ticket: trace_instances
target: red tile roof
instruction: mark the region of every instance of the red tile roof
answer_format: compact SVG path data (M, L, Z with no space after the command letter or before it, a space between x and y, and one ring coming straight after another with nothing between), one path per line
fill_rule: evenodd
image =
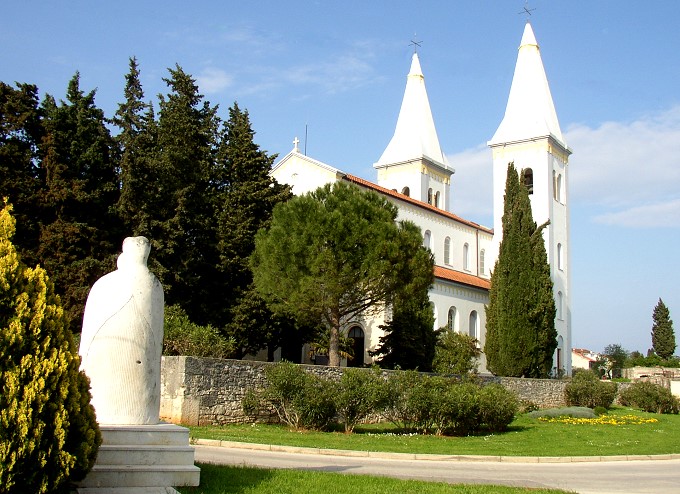
M487 279L461 272L439 266L434 266L434 274L436 278L438 278L486 290L490 290L490 281Z
M493 230L468 220L466 220L452 213L443 210L395 191L383 187L353 175L349 174L345 174L343 178L348 181L400 200L433 212L437 214L454 220L458 222L487 233L493 234Z

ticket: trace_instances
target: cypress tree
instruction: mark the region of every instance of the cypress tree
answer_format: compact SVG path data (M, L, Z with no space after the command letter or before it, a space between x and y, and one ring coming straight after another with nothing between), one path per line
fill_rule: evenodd
M503 235L499 249L499 256L491 276L490 302L486 308L487 326L485 349L488 369L496 375L524 377L548 377L552 368L553 354L557 346L557 334L554 324L556 310L552 290L553 286L542 233L547 223L538 227L533 220L528 192L514 166L511 162L508 169L504 202Z
M79 73L68 82L67 101L58 105L50 95L41 104L45 115L45 135L41 147L41 165L45 174L45 187L41 194L44 213L38 255L40 261L52 278L58 290L74 332L79 332L87 293L96 280L114 268L117 251L123 236L114 208L119 196L119 180L113 142L102 110L95 106L95 91L86 94L79 88Z
M16 226L8 205L0 211L0 493L39 493L68 492L66 485L69 480L81 480L93 466L101 439L93 408L90 404L89 381L78 369L80 361L68 325L68 320L45 270L39 267L32 269L22 263L11 241Z
M672 320L670 318L670 314L668 309L660 297L659 300L653 311L653 323L651 335L654 353L666 361L673 356L676 348L676 344Z
M249 258L255 248L255 236L258 230L269 225L274 206L289 199L292 195L289 186L277 183L269 174L276 156L269 155L254 142L254 134L247 111L242 111L235 102L229 110L229 119L225 122L218 155L218 164L216 173L220 179L213 181L223 185L222 190L217 190L219 222L218 233L219 266L224 279L229 281L221 287L222 298L214 301L213 312L223 313L223 322L228 322L227 333L236 340L241 353L253 353L262 348L280 343L286 333L291 339L298 328L292 319L282 316L274 316L254 288L252 271L249 265Z
M40 230L39 226L40 220L38 192L42 188L43 182L38 160L38 149L44 133L42 120L43 112L39 107L38 90L36 86L28 84L17 84L16 89L0 81L0 190L14 204L14 215L18 221L14 242L20 254L25 261L33 264L37 263L37 253Z
M157 130L152 104L143 102L144 94L139 77L137 59L131 57L124 91L125 102L121 103L113 119L113 123L121 130L115 138L119 155L121 190L117 206L118 213L123 221L126 235L151 237L151 222L155 205L163 201L159 188L151 186L157 178L152 167L154 155L156 151Z

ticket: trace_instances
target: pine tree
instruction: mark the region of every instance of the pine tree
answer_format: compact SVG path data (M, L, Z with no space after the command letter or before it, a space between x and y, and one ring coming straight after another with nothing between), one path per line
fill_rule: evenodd
M117 251L123 236L114 207L118 199L119 184L113 140L107 127L103 111L95 106L95 90L85 95L79 87L79 73L68 82L67 101L58 105L50 95L41 104L45 115L45 135L41 147L41 164L46 180L41 199L45 210L38 254L39 260L49 273L58 290L74 332L79 331L85 302L89 289L96 280L114 268Z
M89 380L78 368L80 363L64 311L45 270L39 267L32 269L22 264L11 240L16 225L6 205L0 212L0 493L42 493L63 492L68 481L82 479L93 466L101 439L93 408L90 404Z
M514 164L510 162L507 174L503 221L503 236L499 249L499 256L491 276L490 300L486 309L487 319L487 328L485 348L488 369L496 375L524 377L547 377L552 369L553 355L557 345L557 332L554 326L556 312L549 266L542 233L547 223L538 227L533 220L527 188L523 186Z
M676 344L672 320L670 318L670 314L668 309L660 297L653 311L653 323L651 335L654 353L665 360L670 359L674 354L676 348Z

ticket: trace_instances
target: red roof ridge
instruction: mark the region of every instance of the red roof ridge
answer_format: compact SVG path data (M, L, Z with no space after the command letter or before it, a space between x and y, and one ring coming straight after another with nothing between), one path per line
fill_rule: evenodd
M434 268L434 277L463 284L477 288L480 288L485 290L489 290L491 285L490 280L474 275L435 265Z
M346 174L342 177L351 182L367 187L376 191L406 202L449 218L479 230L493 235L493 230L471 221L465 219L452 213L435 207L429 204L417 200L393 190L388 189L364 179L350 174Z

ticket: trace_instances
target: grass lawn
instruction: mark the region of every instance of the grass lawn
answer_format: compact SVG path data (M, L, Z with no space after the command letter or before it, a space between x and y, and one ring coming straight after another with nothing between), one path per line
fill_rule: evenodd
M476 485L452 485L444 483L394 479L384 477L292 470L275 470L244 467L217 466L208 464L200 464L201 472L201 487L181 487L177 489L183 494L286 494L290 493L323 494L393 494L544 494L563 494L567 491L547 489L537 489Z
M239 425L190 427L192 437L210 439L319 448L430 454L516 456L588 456L643 455L680 453L680 416L651 414L622 408L615 408L609 411L610 416L632 415L655 419L659 422L636 425L606 425L547 423L521 415L512 423L508 432L464 437L442 437L418 435L402 435L389 424L374 425L357 428L355 434L289 431L285 426L269 425Z

